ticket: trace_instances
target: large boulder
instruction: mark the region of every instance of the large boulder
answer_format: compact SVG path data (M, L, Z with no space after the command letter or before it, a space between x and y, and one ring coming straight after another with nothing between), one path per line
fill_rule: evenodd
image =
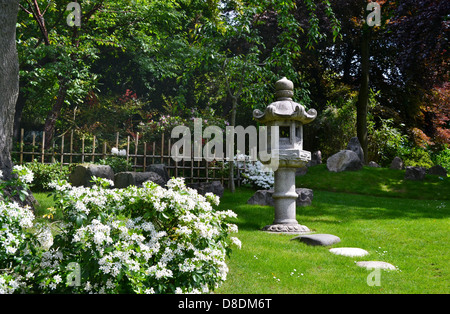
M169 175L167 168L165 164L151 164L153 165L149 165L146 169L147 172L152 172L156 173L161 176L161 177L165 182L166 183L168 182L170 178Z
M400 170L404 169L404 164L401 158L397 156L392 161L390 167L390 169Z
M365 162L364 156L364 152L357 137L352 137L349 142L346 148L346 150L350 150L356 153L359 158L362 165L364 165L364 160Z
M268 190L260 190L256 191L254 195L247 201L247 204L255 205L270 206L274 206L274 201L272 196L274 192L273 188ZM313 198L313 190L305 188L297 188L295 192L299 195L296 201L296 206L306 206L311 205Z
M210 182L190 183L188 183L185 185L191 188L196 189L199 194L204 195L207 193L212 193L220 197L222 197L224 192L224 188L220 181L214 181Z
M82 164L76 166L69 176L69 181L72 186L78 186L91 187L93 184L92 180L94 176L98 178L104 178L109 180L114 181L114 173L112 169L109 165Z
M334 172L350 171L354 171L362 169L363 164L358 156L354 151L350 150L341 150L341 151L333 155L327 159L327 167L329 171Z
M151 181L161 186L165 186L166 183L160 175L154 172L120 172L115 175L114 182L114 186L117 188L125 188L131 185L137 186L141 188L144 182Z
M446 177L447 175L447 170L443 167L439 165L436 165L427 170L427 174L434 175L443 176L441 177Z
M407 166L406 169L404 179L407 180L422 180L425 178L426 172L426 168L422 167L415 167Z
M274 206L274 201L271 195L275 192L272 188L271 190L260 190L256 191L252 197L247 201L247 204L254 205L270 206Z

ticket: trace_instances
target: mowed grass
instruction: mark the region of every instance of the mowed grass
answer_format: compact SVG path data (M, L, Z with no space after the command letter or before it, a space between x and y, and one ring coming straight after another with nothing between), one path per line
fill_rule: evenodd
M378 196L418 199L431 199L450 200L450 177L441 177L434 175L427 175L423 181L404 180L405 170L394 170L386 168L381 168L365 167L359 171L349 171L337 173L328 171L325 164L309 168L306 175L296 177L296 186L310 188L314 190L319 190Z
M239 227L238 237L242 242L242 249L234 249L228 264L230 269L227 281L216 293L285 294L308 293L450 293L450 246L449 242L450 220L450 203L447 192L450 185L449 179L445 178L430 182L423 182L422 188L419 182L402 182L401 173L387 169L365 169L359 173L351 172L336 174L324 174L323 168L311 169L332 178L332 184L317 178L316 183L326 190L314 189L314 198L312 206L297 208L297 220L317 233L327 233L339 236L342 241L330 247L358 247L368 251L369 255L362 257L348 257L335 255L329 252L329 247L309 246L297 241L291 241L293 235L270 234L260 231L263 226L273 221L273 208L266 206L246 205L254 190L241 188L235 195L227 192L221 200L221 208L234 210L238 215L236 222ZM356 261L386 261L396 266L398 271L380 270L379 275L379 285L373 285L373 271L356 266ZM388 186L392 191L388 191L379 183L395 179L399 181ZM363 171L373 176L373 181L362 179ZM348 193L333 192L333 190L344 190ZM308 180L314 181L314 171ZM384 196L372 196L364 193L371 193ZM404 196L423 198L429 199L404 198ZM297 178L305 181L306 176Z
M369 255L362 257L348 257L335 255L329 252L329 247L309 246L297 241L290 241L295 236L264 233L261 228L273 221L274 209L268 206L246 205L247 200L255 193L251 188L240 188L233 194L226 190L221 200L220 209L232 209L239 217L234 221L240 229L236 236L242 241L242 249L234 249L227 263L229 270L227 281L214 293L239 294L293 294L306 293L310 294L337 293L351 294L358 293L424 293L450 293L450 246L449 242L450 220L450 178L429 177L423 182L405 182L403 178L404 172L385 169L365 168L358 172L330 173L322 166L310 168L307 175L297 178L297 185L314 189L314 198L311 206L297 208L297 220L317 233L329 233L340 237L341 241L331 247L358 247L368 251ZM372 271L356 266L356 261L371 260L388 262L398 267L397 271L379 271L379 285L370 285ZM52 200L43 193L35 193L35 197L42 203L38 213L45 213L45 208L52 206Z

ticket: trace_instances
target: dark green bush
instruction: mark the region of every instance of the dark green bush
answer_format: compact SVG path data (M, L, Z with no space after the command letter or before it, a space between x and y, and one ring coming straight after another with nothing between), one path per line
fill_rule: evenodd
M64 165L61 166L61 163L58 162L50 164L44 164L37 162L35 159L34 161L26 164L26 167L32 171L34 175L33 185L32 190L36 192L42 192L52 190L47 186L51 181L58 180L67 180L70 173L70 166Z
M124 172L127 171L131 171L132 169L132 163L126 160L126 158L118 156L109 156L97 162L97 164L104 165L109 165L113 169L114 173Z

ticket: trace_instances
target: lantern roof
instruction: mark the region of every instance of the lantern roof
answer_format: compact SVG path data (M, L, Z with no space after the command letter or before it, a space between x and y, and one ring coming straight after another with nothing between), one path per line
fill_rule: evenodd
M275 83L276 94L277 100L266 107L264 112L256 108L253 112L253 116L258 122L265 123L273 121L297 121L306 124L311 122L316 118L317 114L316 109L305 110L304 106L293 101L292 98L294 94L294 87L293 82L284 77Z

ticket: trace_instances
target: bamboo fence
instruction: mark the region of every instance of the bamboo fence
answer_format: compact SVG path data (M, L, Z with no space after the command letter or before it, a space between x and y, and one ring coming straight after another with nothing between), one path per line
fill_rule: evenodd
M111 156L117 156L111 152L111 148L124 147L125 153L123 157L131 166L133 171L146 171L147 167L153 164L165 164L170 177L184 177L186 182L219 181L223 184L229 181L229 175L224 163L216 161L209 162L205 160L195 161L193 157L189 160L175 161L170 154L172 146L171 138L166 139L162 133L160 142L144 142L139 140L139 132L134 139L128 135L124 144L125 137L121 139L119 132L117 132L115 142L100 139L93 135L91 139L84 136L77 139L73 131L54 137L52 148L45 149L45 133L31 132L25 141L24 129L21 129L20 138L18 149L12 152L12 156L21 165L28 162L52 163L59 162L61 166L82 163L94 163ZM245 163L239 163L235 168L235 182L239 186L243 178L241 174L245 169ZM191 149L192 154L195 149Z

